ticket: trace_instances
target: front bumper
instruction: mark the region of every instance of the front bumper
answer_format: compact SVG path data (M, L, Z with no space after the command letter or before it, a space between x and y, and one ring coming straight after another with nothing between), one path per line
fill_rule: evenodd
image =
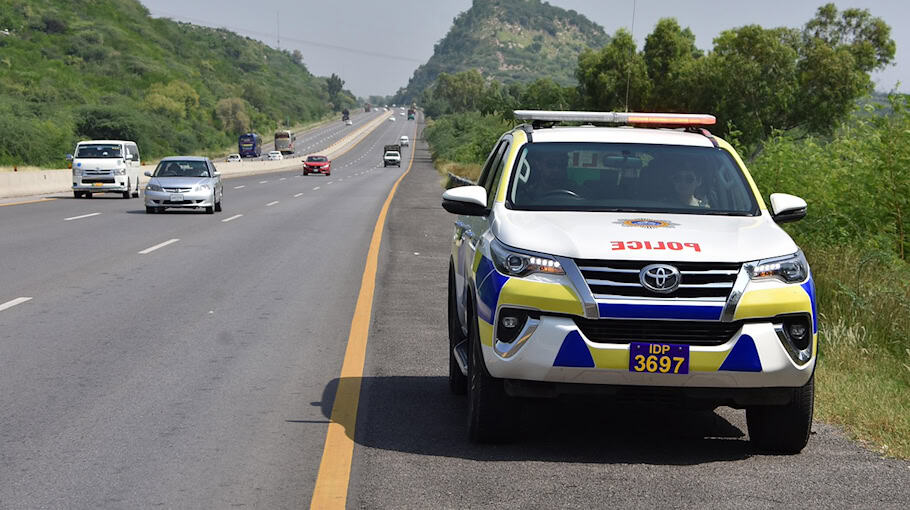
M327 174L331 172L331 168L329 167L304 167L304 172L307 173L316 173Z
M698 324L686 316L707 311L715 317L700 324L720 324L723 302L713 307L677 301L655 305L650 301L597 301L595 308L585 306L569 280L536 281L502 275L489 265L487 269L479 267L479 276L486 273L477 286L478 330L485 363L491 375L498 378L546 383L691 388L794 388L806 385L814 370L817 351L817 329L814 290L811 278L801 285L766 282L751 283L734 306L735 312L726 323L732 326L720 339L710 342L649 338L634 338L616 343L588 337L574 318L585 318L607 328L632 324L653 325L657 321L671 329L676 325ZM630 370L630 341L689 346L689 374L635 372ZM809 317L811 326L809 345L800 355L783 332L783 317L802 315ZM526 310L530 315L513 341L505 343L496 337L496 326L505 308ZM671 332L667 338L681 338Z
M212 191L195 191L178 193L162 192L147 190L144 193L144 198L145 206L150 207L175 208L187 208L210 207L214 206L214 200ZM181 200L171 200L179 198ZM177 198L175 195L181 195Z
M117 175L115 176L83 177L74 177L72 188L75 191L88 192L123 192L129 190L127 175Z

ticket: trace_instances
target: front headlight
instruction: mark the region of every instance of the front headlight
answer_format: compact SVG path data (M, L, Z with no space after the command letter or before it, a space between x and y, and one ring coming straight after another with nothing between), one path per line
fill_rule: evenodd
M153 183L148 183L146 187L146 191L152 191L159 192L163 191L163 190L160 185Z
M207 184L197 184L196 186L196 190L199 191L208 191L211 189L209 185Z
M80 176L82 175L82 171L81 168L77 167L73 166L75 167L72 167L72 174L75 176Z
M809 271L809 265L802 251L801 250L791 255L761 260L748 264L749 273L752 280L758 280L774 278L781 280L788 283L796 283L804 281L808 277Z
M507 247L495 239L490 246L490 250L494 266L499 272L511 276L525 276L534 273L556 274L561 275L565 273L558 261L546 255L520 251Z
M121 167L123 168L119 168L115 169L115 174L120 175L125 175L127 171L125 167Z

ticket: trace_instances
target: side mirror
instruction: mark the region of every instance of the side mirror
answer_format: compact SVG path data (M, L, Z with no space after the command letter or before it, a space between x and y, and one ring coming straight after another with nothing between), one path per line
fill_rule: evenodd
M152 176L152 172L150 171L145 171L143 176L150 177Z
M772 217L776 223L784 223L797 221L805 217L807 213L807 203L801 198L793 195L781 193L775 193L770 195L771 206L772 210Z
M443 208L450 213L471 216L485 216L489 215L490 211L486 206L487 200L487 192L482 186L472 185L470 186L463 186L450 189L444 192L442 204Z
M217 177L221 176L221 172L219 171L214 171L213 173L213 177Z
M66 154L65 159L66 161L71 162L72 162L74 158L72 154Z

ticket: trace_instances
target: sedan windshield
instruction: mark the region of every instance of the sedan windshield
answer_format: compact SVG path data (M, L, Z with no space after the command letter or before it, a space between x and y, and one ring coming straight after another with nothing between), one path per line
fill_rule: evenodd
M307 158L307 162L315 162L319 163L328 161L327 160L327 158L323 156L311 156Z
M158 165L154 174L155 177L211 177L207 165L205 161L161 161Z
M533 210L567 210L749 215L759 215L758 206L748 182L736 163L726 151L719 148L645 144L596 143L533 143L525 146L517 159L508 191L507 206L514 209Z

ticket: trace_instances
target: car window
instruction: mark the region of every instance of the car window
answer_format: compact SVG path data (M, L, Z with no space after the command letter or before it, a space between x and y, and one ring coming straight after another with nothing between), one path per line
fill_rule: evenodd
M74 157L83 158L120 158L122 154L120 145L116 144L87 144L78 146L76 156Z
M505 139L501 139L489 154L479 177L478 176L477 184L483 186L489 177L490 172L497 155L502 146L505 142Z
M154 174L155 177L211 177L208 165L205 161L161 161L158 165Z
M506 139L501 145L493 164L489 179L484 185L487 192L487 207L491 209L499 186L502 175L508 156L511 140Z
M598 143L534 143L524 146L517 158L509 187L507 206L517 209L540 210L573 210L755 215L759 214L757 202L745 177L728 152L719 148L645 144Z

